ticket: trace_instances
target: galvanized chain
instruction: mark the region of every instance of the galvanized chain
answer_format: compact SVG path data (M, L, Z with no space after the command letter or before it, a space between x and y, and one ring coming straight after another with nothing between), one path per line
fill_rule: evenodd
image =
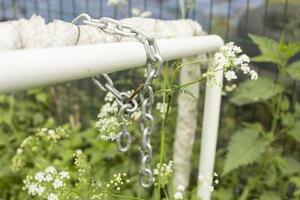
M151 187L154 181L154 177L152 172L151 165L153 154L151 143L151 137L154 127L154 119L151 113L154 102L154 96L152 86L152 81L160 75L163 63L163 60L161 56L157 45L153 37L152 37L143 31L133 26L122 23L114 19L104 17L99 19L92 19L88 14L82 14L74 19L72 23L75 23L81 19L84 24L92 26L106 33L125 37L134 38L143 44L147 55L147 79L142 85L142 87L137 89L133 95L137 95L138 94L141 105L140 127L142 135L142 141L140 150L141 152L141 158L140 181L141 186L147 188ZM114 86L113 82L107 74L101 74L105 81L105 84L101 84L95 77L92 78L95 84L104 91L110 91L115 97L121 108L120 108L118 120L121 125L121 131L118 135L116 141L119 150L123 152L128 150L131 144L131 135L127 130L125 122L126 121L125 114L135 112L138 106L137 102L132 95L130 96L126 93L118 91ZM122 141L126 140L125 145L122 145Z

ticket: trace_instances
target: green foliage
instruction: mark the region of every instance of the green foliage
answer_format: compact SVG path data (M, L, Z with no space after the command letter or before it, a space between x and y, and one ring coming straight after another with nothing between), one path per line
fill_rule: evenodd
M269 62L274 63L280 66L284 66L287 65L289 58L290 58L300 51L300 43L288 43L288 44L284 42L283 36L279 42L273 40L266 37L263 37L250 34L249 36L252 40L258 47L261 53L260 55L253 58L252 59L253 61L258 62Z
M300 61L295 61L297 62L294 62L287 67L287 71L288 75L292 77L292 78L296 80L300 80Z
M261 137L259 132L255 130L247 128L246 128L237 132L232 136L231 141L228 148L228 153L225 162L223 174L224 175L237 168L241 166L243 166L254 163L254 162L258 161L266 150L266 148L268 145L268 141L262 137Z
M291 59L300 51L300 43L286 43L282 38L279 42L263 37L250 35L251 40L258 46L261 54L251 60L258 62L274 63L280 73L276 82L267 77L261 77L255 82L246 81L239 86L230 98L230 102L241 108L240 115L245 115L246 107L251 108L250 112L257 111L257 118L249 118L247 123L243 122L241 124L247 128L240 128L230 139L228 148L223 167L223 180L225 183L221 189L235 187L236 191L231 191L234 199L245 200L249 199L270 200L288 199L295 200L300 198L300 183L299 179L300 175L299 145L300 139L300 108L298 100L291 96L298 97L296 93L292 95L290 85L286 80L291 79L295 81L299 80L300 69L299 60L291 63Z
M294 127L290 130L287 132L287 134L293 137L296 141L300 143L300 121L296 121L298 122L295 122Z
M249 80L241 84L240 85L235 91L230 99L230 102L236 105L240 106L257 102L263 102L270 99L271 98L277 94L282 90L280 86L276 85L270 78L263 77L259 77L256 81L253 81Z
M295 159L291 157L283 157L279 156L278 158L277 156L277 164L283 175L288 175L300 172L300 162Z
M260 197L259 200L281 200L281 198L277 193L269 191L264 192Z

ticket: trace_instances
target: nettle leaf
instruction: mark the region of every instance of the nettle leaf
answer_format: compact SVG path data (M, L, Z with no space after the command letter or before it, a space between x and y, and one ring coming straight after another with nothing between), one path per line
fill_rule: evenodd
M266 147L267 147L269 143L267 140L260 136L259 132L256 130L245 128L235 133L232 137L229 145L228 152L226 156L225 165L224 164L223 174L226 174L235 169L241 166L244 166L255 162L259 160L262 154L266 151Z
M257 45L261 53L262 54L258 56L251 59L252 61L259 62L272 62L281 65L283 65L283 60L280 58L282 57L281 52L279 48L279 43L269 38L255 35L249 34L249 36L253 42Z
M284 175L288 175L293 174L299 172L300 172L300 163L298 161L291 157L277 157L277 164L279 168Z
M296 80L300 80L300 60L295 62L294 62L287 67L287 72L289 76Z
M286 133L291 136L298 142L300 142L300 121L296 121L298 122L295 122L294 128L293 128L289 131Z
M294 56L295 55L300 52L300 43L298 42L290 42L290 43L282 45L280 45L285 47L282 48L282 52L283 50L287 56L288 58L289 56L289 58Z
M259 200L280 200L282 199L279 194L272 191L268 191L264 192L260 197Z
M281 116L281 121L284 126L291 128L295 125L295 118L293 114L289 112L285 113L283 113L279 116Z
M281 92L281 87L275 84L271 79L265 77L261 77L254 81L249 80L241 84L240 85L235 91L230 99L230 102L238 106L242 106L248 104L265 101L271 98L277 94Z
M258 122L253 123L243 122L242 124L246 127L250 129L255 130L259 132L263 132L264 131L263 128L262 124Z

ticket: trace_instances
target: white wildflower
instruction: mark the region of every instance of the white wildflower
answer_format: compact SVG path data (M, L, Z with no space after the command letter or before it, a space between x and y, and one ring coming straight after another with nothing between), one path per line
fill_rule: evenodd
M45 188L37 184L32 183L32 184L26 186L24 186L28 188L28 193L31 195L36 195L40 196L44 193L45 189Z
M217 69L225 69L231 66L230 65L229 59L226 58L223 53L219 52L218 51L215 55L215 59L214 57L216 66Z
M244 74L248 74L250 72L250 68L248 64L243 63L243 65L242 63L240 68L241 70Z
M54 179L53 178L51 174L47 174L44 179L46 182L50 182Z
M257 80L258 76L257 72L253 70L252 70L248 73L250 73L251 80Z
M48 196L47 200L58 200L58 198L56 194L52 193L51 192Z
M224 89L225 89L225 92L231 92L235 90L237 86L236 84L231 84L233 85L226 85Z
M18 155L23 153L23 149L22 148L18 148L17 151L17 153Z
M39 182L41 182L45 180L45 174L43 172L39 172L35 174L34 179Z
M180 192L176 192L174 195L174 199L177 200L182 200L183 198L183 194Z
M113 94L111 92L107 92L106 97L105 95L104 101L109 102L113 102L115 98Z
M132 113L131 118L135 120L135 121L139 120L141 115L141 111L134 111L136 112Z
M178 191L184 192L185 190L185 186L181 185L178 185L178 189L177 187Z
M223 69L224 71L225 78L229 81L237 78L235 71L239 71L240 70L245 74L251 75L250 76L252 80L256 80L257 78L257 73L250 68L249 66L250 58L245 54L239 55L242 53L242 49L234 44L233 42L229 42L219 49L221 51L216 53L214 58L215 62L216 65L214 70L219 69Z
M68 179L69 177L69 172L65 171L61 171L59 174L59 175L61 179L66 179L64 178Z
M59 179L55 179L53 183L53 187L56 189L57 189L63 186L63 182Z
M50 136L55 134L55 131L52 129L51 129L47 131L49 132L48 133Z
M237 77L234 71L229 71L225 72L225 78L228 80L226 81L230 81L234 79L237 79Z
M213 183L214 184L218 184L219 182L219 180L215 178L219 177L218 176L218 174L214 172L212 177L210 174L202 175L201 173L198 177L199 182L200 182L202 187L206 187L207 188L211 191L215 190L214 189Z
M45 171L47 173L52 174L56 174L57 172L57 170L52 166L50 166L46 168Z
M79 155L83 153L84 152L80 149L77 149L75 153L75 154Z
M246 54L242 54L242 55L237 58L239 59L241 63L249 63L250 61L249 55L248 57Z

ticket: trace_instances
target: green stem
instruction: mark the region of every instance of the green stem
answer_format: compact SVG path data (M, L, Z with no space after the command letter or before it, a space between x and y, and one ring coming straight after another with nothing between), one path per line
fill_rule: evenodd
M165 196L165 199L168 200L169 199L168 194L165 188L166 187L163 187L163 191Z
M155 95L157 95L163 92L166 93L171 93L181 89L182 88L195 84L206 79L208 77L203 77L202 75L202 77L196 80L182 85L176 86L170 89L162 90L158 90L160 91L155 92ZM223 69L217 69L219 70L214 70L214 72L216 72L221 70Z
M285 68L283 67L279 67L279 72L278 83L281 88L281 90L277 97L275 105L275 113L272 122L271 129L271 133L275 134L274 133L276 130L278 123L279 117L280 119L281 109L281 104L283 97L285 85L284 76L285 78Z

